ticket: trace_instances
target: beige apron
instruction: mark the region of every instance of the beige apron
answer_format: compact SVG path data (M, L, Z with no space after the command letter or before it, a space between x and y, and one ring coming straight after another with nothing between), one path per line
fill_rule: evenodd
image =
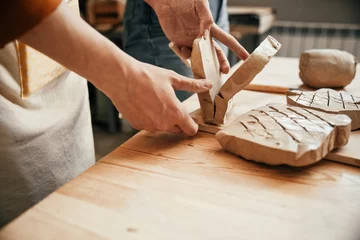
M87 83L85 79L51 62L52 72L47 68L37 68L33 65L44 66L49 63L47 58L24 58L19 57L19 46L13 41L0 50L0 227L11 220L58 188L90 167L95 162L95 158L88 97ZM26 69L37 69L36 74L32 74L31 81L24 82L24 60L26 64ZM24 89L24 83L29 84Z

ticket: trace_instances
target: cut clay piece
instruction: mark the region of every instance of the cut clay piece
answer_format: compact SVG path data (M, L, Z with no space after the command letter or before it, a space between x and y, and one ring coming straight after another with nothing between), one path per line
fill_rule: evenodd
M271 59L278 51L281 47L281 44L271 36L268 36L254 51L232 75L227 79L225 83L221 88L219 94L215 98L215 103L216 109L214 121L215 124L224 124L225 115L229 109L228 108L228 102L234 95L240 91L252 81L255 77L255 76L261 72Z
M273 165L277 165L284 164L297 167L309 165L319 161L335 148L342 146L347 144L350 134L350 128L351 120L348 116L340 114L330 114L314 110L279 104L270 105L253 110L241 116L236 121L217 133L216 138L224 149L246 159Z
M196 39L194 42L191 58L191 63L193 72L195 78L206 78L212 80L213 84L213 88L207 92L198 94L200 104L202 111L203 122L207 123L224 124L226 120L226 114L230 109L232 97L250 83L254 78L265 66L280 48L282 45L269 35L238 69L224 82L221 77L220 67L214 46L210 35L209 37Z
M208 79L212 81L213 85L212 89L206 92L200 93L198 95L199 100L202 111L203 122L209 123L213 122L214 117L215 113L214 105L215 97L218 93L220 89L223 84L221 77L221 73L220 66L219 62L211 35L203 37L195 39L193 46L191 58L191 64L193 73L195 78L200 79Z
M308 50L301 54L300 61L300 70L299 75L302 81L307 85L314 88L331 88L344 87L348 85L354 78L356 73L356 61L355 57L351 54L347 52L339 50L331 49L317 49L313 50Z
M290 105L302 107L309 108L329 113L338 114L344 114L350 117L352 121L351 125L351 129L355 130L360 128L360 97L355 96L350 93L342 91L336 91L332 89L328 89L324 88L316 91L304 91L294 90L286 92L287 99L287 103Z

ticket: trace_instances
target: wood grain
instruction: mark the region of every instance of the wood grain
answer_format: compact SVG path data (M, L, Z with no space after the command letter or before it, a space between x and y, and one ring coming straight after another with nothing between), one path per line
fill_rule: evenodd
M354 95L348 92L342 91L336 91L332 89L325 88L315 91L300 91L294 90L286 92L287 102L290 105L308 108L330 113L340 114L344 114L350 117L352 121L351 125L351 129L355 130L360 128L360 97Z
M284 164L298 167L305 166L316 163L326 156L333 149L346 145L348 141L351 130L351 120L347 115L333 114L329 114L313 110L290 106L283 104L273 104L255 109L240 116L235 122L230 124L216 134L216 138L225 150L243 157L246 159L273 165L279 165Z
M360 152L359 148L360 138L360 131L359 130L351 132L350 137L348 144L340 148L336 149L327 155L325 158L332 161L344 163L355 166L360 167Z
M360 210L358 204L360 197L360 169L325 161L304 169L293 169L286 167L274 167L248 162L223 151L211 134L200 133L194 138L162 133L153 134L141 132L80 176L63 187L9 225L0 231L0 238L4 240L13 239L184 239L289 239L305 239L309 238L326 239L356 239L359 233Z

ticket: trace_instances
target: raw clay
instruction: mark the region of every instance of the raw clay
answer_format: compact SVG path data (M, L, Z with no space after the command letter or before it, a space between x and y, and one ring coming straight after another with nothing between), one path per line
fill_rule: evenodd
M221 78L220 68L211 37L205 38L199 38L194 41L191 59L193 72L195 78L204 78L211 79L213 83L213 88L209 91L198 95L200 104L202 111L203 122L207 123L222 124L226 123L226 115L231 108L229 107L233 96L240 91L252 81L256 75L262 71L265 66L281 47L281 44L272 37L268 36L230 77L224 81Z
M344 114L350 117L352 121L351 125L351 129L355 130L360 128L360 97L355 96L350 93L343 91L336 91L332 89L328 89L320 89L316 91L304 91L294 90L286 92L287 104L295 106L309 108L329 113L338 114Z
M345 145L349 141L351 120L348 116L340 114L330 114L314 110L284 105L285 104L276 104L262 107L251 111L239 117L236 121L217 133L216 138L224 149L246 159L273 165L277 165L284 164L299 167L316 163L326 156L332 149Z
M333 49L317 49L315 50L310 50L306 51L301 55L300 60L300 70L299 75L302 81L307 85L314 88L338 88L347 86L354 78L356 73L356 61L355 57L351 54L347 52Z

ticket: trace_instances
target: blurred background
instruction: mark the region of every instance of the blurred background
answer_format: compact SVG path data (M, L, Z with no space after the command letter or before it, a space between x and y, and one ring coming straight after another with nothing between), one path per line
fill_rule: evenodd
M283 46L277 55L279 57L287 57L298 58L304 50L318 48L327 48L345 50L360 59L360 0L354 0L235 0L228 0L228 9L231 33L250 53L269 34L276 38ZM136 133L126 120L119 119L118 114L111 102L106 96L89 84L89 88L96 156L97 160L103 157ZM121 48L123 48L123 22L126 0L79 0L80 10L83 18L98 31ZM240 60L229 52L229 60L232 66Z

